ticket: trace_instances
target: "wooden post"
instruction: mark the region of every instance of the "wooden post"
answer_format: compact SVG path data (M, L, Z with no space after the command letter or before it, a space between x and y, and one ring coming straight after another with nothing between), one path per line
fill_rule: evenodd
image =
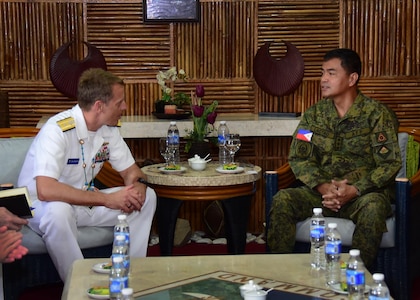
M9 113L9 109L8 96L7 92L1 92L0 90L0 128L9 128L10 126Z

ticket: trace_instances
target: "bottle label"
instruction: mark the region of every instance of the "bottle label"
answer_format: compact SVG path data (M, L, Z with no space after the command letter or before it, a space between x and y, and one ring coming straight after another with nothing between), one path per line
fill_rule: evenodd
M116 232L114 235L114 240L117 235L121 235L125 236L126 243L129 245L130 243L130 236L129 232Z
M313 226L311 229L310 236L311 234L311 238L320 239L324 238L324 230L325 230L324 226Z
M369 298L367 299L372 300L389 300L389 298L387 297L382 297L373 295L369 295Z
M112 257L113 261L115 259L113 258L120 257L122 258L122 262L125 269L129 270L130 266L130 259L129 255L125 254L116 253L112 253Z
M168 135L168 139L169 137L168 142L170 144L179 144L179 135L175 134L171 134L173 135Z
M111 294L116 293L121 293L122 289L128 287L128 277L122 277L120 278L116 278L110 279L110 283L109 288Z
M349 285L364 285L365 283L365 273L361 271L357 270L355 270L347 269L346 273L347 283Z
M326 254L337 255L341 253L341 241L327 241L326 244L325 250Z
M226 139L224 135L218 135L218 143L221 145L225 144Z

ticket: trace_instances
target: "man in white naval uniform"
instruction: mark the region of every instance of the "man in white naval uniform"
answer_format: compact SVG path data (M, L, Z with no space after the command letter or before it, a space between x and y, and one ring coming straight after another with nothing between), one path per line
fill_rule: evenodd
M156 195L153 189L147 187L144 174L136 164L130 150L120 134L117 124L126 106L123 81L109 72L99 69L89 69L81 75L78 86L78 104L71 109L60 113L50 118L37 135L28 152L19 177L18 185L28 187L35 211L35 217L29 221L30 227L41 235L63 282L73 262L84 257L77 242L77 227L90 226L114 226L117 222L117 214L126 213L131 232L130 251L131 256L138 257L146 256L148 241L152 222L156 207ZM125 186L110 193L99 192L93 185L93 179L107 159L124 180Z

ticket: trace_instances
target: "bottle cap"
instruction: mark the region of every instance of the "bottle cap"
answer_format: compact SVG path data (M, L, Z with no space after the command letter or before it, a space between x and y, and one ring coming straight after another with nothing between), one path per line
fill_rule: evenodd
M349 252L350 256L359 256L360 254L360 250L358 249L351 249Z
M176 121L172 121L171 120L170 125L176 125Z
M126 220L127 216L124 214L120 214L122 215L118 215L118 220Z
M337 223L328 223L328 228L334 229L332 228L337 228Z
M313 208L313 213L320 214L318 213L322 213L322 208Z
M126 296L134 294L133 293L133 288L123 288L121 291L122 295Z
M384 279L384 274L380 273L375 273L372 275L373 279L373 280L378 281L383 281Z
M222 125L226 124L226 121L220 121L221 126Z

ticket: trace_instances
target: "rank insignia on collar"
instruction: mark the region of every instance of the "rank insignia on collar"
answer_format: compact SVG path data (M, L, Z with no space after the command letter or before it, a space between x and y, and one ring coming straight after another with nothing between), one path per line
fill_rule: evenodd
M378 143L384 143L388 140L386 132L378 132L380 133L376 133L376 138Z

